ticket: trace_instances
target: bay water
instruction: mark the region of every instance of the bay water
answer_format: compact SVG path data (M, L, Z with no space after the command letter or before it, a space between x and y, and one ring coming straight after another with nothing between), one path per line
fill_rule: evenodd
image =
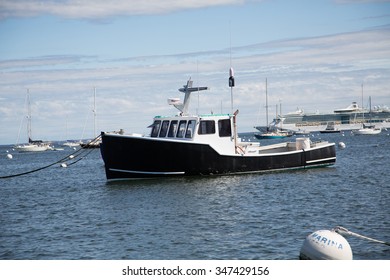
M346 149L337 148L337 163L331 167L245 175L107 182L99 149L95 149L78 162L65 168L57 164L34 173L0 180L0 259L26 259L30 260L71 259L252 259L279 260L296 260L306 236L318 230L342 226L353 232L390 243L390 136L386 130L379 135L369 136L354 136L347 132L343 134L316 134L310 138L314 141L320 138L337 143L342 142L346 144ZM69 149L36 153L20 153L13 151L11 146L0 146L0 177L30 171L53 163L73 152ZM390 260L390 247L355 237L346 237L352 249L354 259ZM246 141L255 141L253 137L246 135ZM262 145L273 142L264 139ZM8 153L13 155L12 159L7 158Z

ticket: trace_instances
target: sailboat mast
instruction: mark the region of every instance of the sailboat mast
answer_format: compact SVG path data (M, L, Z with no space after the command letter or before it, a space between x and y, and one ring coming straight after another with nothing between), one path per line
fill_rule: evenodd
M94 123L94 133L93 137L96 137L96 87L94 87L94 105L93 109Z
M266 119L267 131L269 130L269 126L268 115L268 100L267 85L267 77L266 80Z
M372 120L371 107L371 96L369 96L369 112L370 120L370 124L372 124Z
M361 99L362 103L362 109L363 123L364 121L364 106L363 91L363 82L361 85L361 97L362 101Z
M31 142L32 138L31 123L31 105L30 98L29 89L27 89L27 128L28 142Z
M282 113L282 101L283 100L279 99L280 110L279 111L279 120L281 125L281 129L283 128Z

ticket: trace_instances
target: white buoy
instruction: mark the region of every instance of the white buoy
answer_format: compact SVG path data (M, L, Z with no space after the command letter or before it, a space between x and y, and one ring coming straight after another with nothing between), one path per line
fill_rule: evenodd
M353 256L351 248L348 242L343 236L332 230L319 230L307 236L303 244L301 249L299 258L302 260L352 260Z
M69 158L72 159L74 158L74 155L70 155Z
M338 144L339 148L340 148L344 149L346 146L344 142L339 142Z
M67 166L67 164L66 163L62 163L61 166L61 167L66 168Z
M12 159L13 158L12 154L9 154L8 152L7 157L8 159Z

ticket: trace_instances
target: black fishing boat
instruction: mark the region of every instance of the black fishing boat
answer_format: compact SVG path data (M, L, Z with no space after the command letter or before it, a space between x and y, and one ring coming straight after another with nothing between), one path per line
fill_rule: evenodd
M297 138L295 142L287 142L264 146L261 146L259 142L241 142L237 135L236 120L238 112L226 114L193 115L188 112L191 93L207 90L207 87L193 87L190 79L184 87L178 90L185 93L185 98L183 104L177 99L168 99L169 104L174 106L181 112L177 115L168 117L164 116L155 116L150 135L127 134L122 130L115 132L102 132L100 149L105 166L107 180L122 179L151 178L206 175L221 175L262 172L277 170L292 169L332 165L336 162L335 144L324 141L314 143L308 138ZM234 82L228 84L234 87Z

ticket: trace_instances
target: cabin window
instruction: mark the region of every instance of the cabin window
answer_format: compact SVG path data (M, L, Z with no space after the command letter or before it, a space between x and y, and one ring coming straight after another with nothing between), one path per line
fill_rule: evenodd
M159 137L166 137L168 130L169 124L169 120L164 120L162 123L161 129L159 135Z
M195 120L191 120L189 121L188 122L187 129L185 134L185 138L192 138L193 136L193 135L195 128L196 122Z
M214 134L215 132L215 122L212 120L202 120L204 121L200 121L198 132L198 134L202 135L203 134Z
M170 124L170 126L168 132L168 137L175 137L178 124L178 121L176 120L172 120Z
M218 122L219 136L222 137L230 137L232 135L231 130L231 123L230 119L222 119L224 120L219 120Z
M184 136L184 135L186 128L187 121L183 120L182 119L179 123L179 124L176 137L179 138L183 138Z
M155 120L152 126L151 138L152 137L157 137L158 135L159 129L160 131L161 121L159 120Z

